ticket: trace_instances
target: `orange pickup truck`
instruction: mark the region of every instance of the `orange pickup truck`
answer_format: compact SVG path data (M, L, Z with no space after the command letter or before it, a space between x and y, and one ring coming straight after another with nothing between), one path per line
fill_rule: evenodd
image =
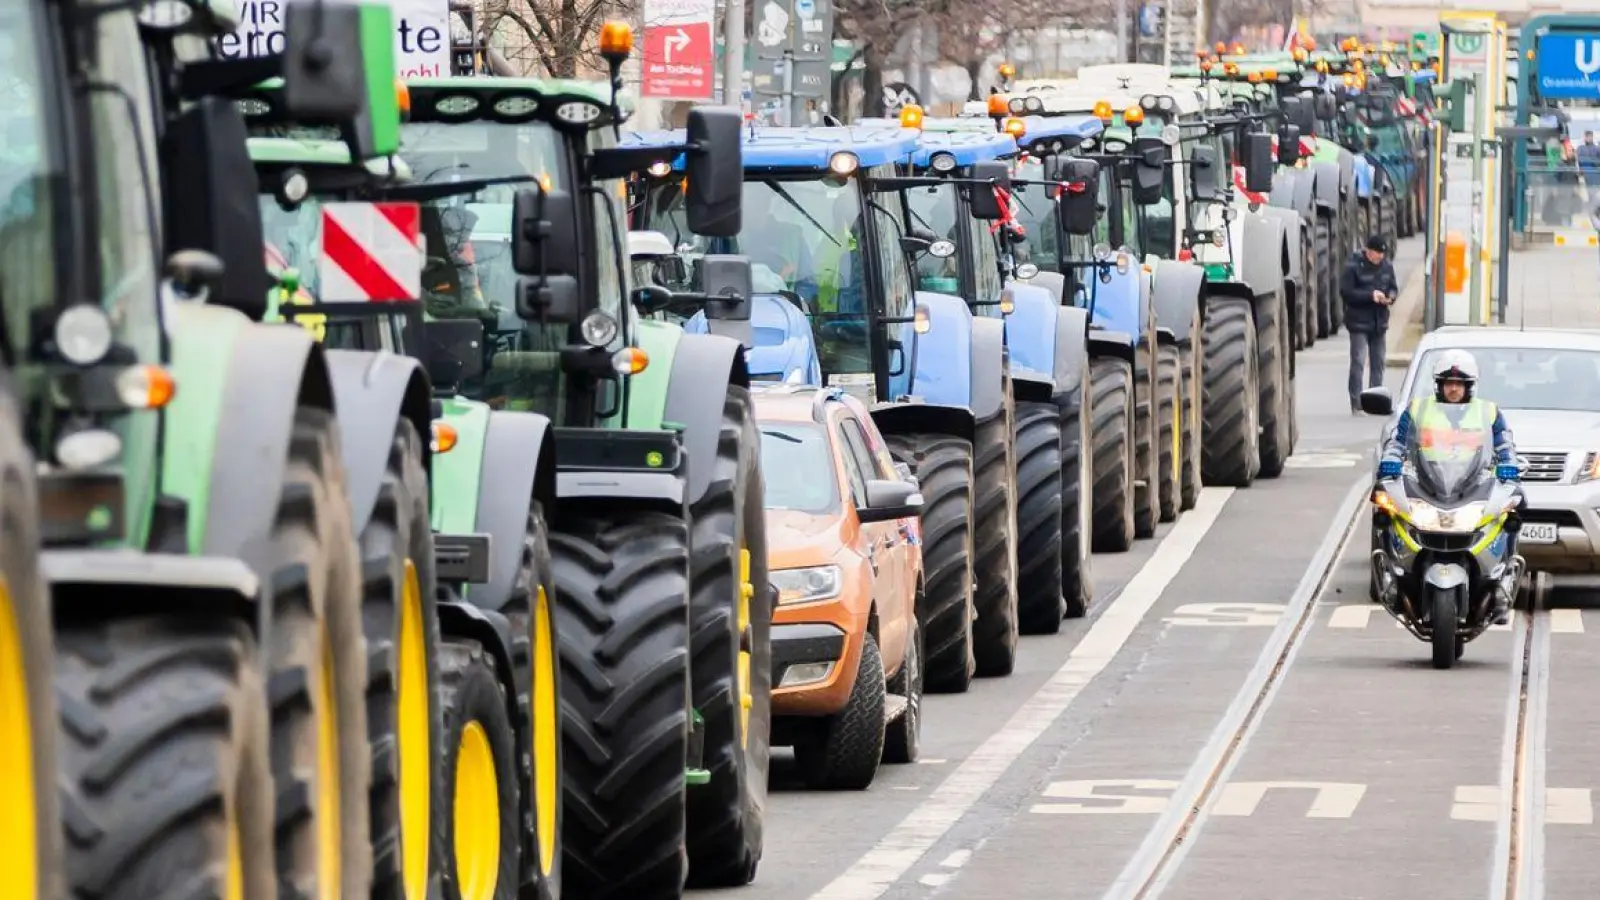
M915 614L922 583L920 493L909 473L896 465L864 406L839 390L783 385L755 390L755 407L761 431L770 581L780 592L772 626L772 745L793 747L805 783L821 789L865 789L874 779L880 762L913 762L918 752L922 701L921 631Z

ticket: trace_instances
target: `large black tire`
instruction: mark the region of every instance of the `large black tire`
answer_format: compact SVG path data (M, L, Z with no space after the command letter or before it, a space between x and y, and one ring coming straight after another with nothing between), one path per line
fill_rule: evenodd
M1159 428L1157 444L1158 454L1158 496L1160 522L1176 521L1180 511L1180 494L1182 479L1182 448L1180 444L1182 431L1182 362L1179 348L1172 343L1159 346L1157 364L1157 405L1156 416Z
M1016 434L1018 515L1018 628L1022 634L1053 634L1059 632L1064 614L1062 534L1064 520L1061 451L1062 442L1060 414L1055 403L1018 402Z
M1012 440L1014 411L1008 392L1004 413L979 424L974 442L974 599L973 650L978 677L1005 677L1013 672L1019 633L1018 612L1018 574L1016 448Z
M280 893L297 890L307 896L365 897L370 895L372 868L368 799L371 760L364 698L368 663L363 633L360 562L340 459L337 423L326 411L303 407L297 412L269 546L271 629L264 649L269 668L267 687L271 712L271 764L276 795L275 842ZM322 766L328 730L332 735L336 768L331 774ZM320 794L320 782L336 776L337 789ZM338 835L337 846L330 846L330 831ZM321 884L335 876L338 888ZM335 816L331 829L323 820Z
M1126 552L1134 541L1134 484L1135 474L1133 368L1126 360L1100 356L1091 363L1090 414L1092 424L1093 512L1093 552Z
M1285 320L1286 311L1282 295L1275 295L1256 302L1257 351L1259 360L1261 436L1259 446L1260 461L1259 478L1274 478L1282 473L1285 463L1292 452L1292 424L1293 410L1291 394L1294 386L1289 372L1290 358L1286 330L1290 324Z
M882 761L891 764L907 764L917 762L920 750L920 733L922 718L922 699L924 688L923 653L923 633L919 622L914 619L910 624L910 633L904 658L899 669L887 685L888 693L906 698L907 704L903 714L886 726Z
M973 541L971 529L973 502L973 448L965 439L939 434L886 435L894 459L907 463L918 480L924 503L921 514L925 589L916 613L925 630L925 688L934 693L961 693L967 691L976 669L973 653Z
M550 538L556 594L562 683L562 728L564 757L563 887L570 895L598 900L677 898L681 895L686 873L685 771L689 747L689 551L687 526L680 517L628 509L617 510L614 518L587 515L563 509Z
M1458 656L1457 626L1458 622L1457 589L1445 590L1429 587L1428 592L1429 596L1432 666L1437 669L1451 669Z
M39 568L39 515L34 462L23 440L17 409L6 386L0 383L0 728L0 758L15 761L28 758L32 771L9 770L6 775L6 801L19 814L0 825L0 845L19 853L31 847L33 858L26 861L32 872L16 867L6 874L8 890L24 900L64 897L61 823L56 786L56 706L52 684L52 636L50 596Z
M1301 348L1311 348L1318 340L1318 314L1322 284L1322 271L1320 267L1313 223L1302 220L1302 276L1297 303L1297 329L1302 337Z
M444 778L451 800L445 826L451 852L445 883L445 900L514 900L518 895L521 865L518 741L509 713L514 703L498 675L494 660L475 640L451 639L440 652L441 698L444 708Z
M864 634L857 672L847 703L839 712L815 722L815 732L796 744L794 750L802 777L809 787L820 790L866 790L875 778L885 748L885 682L882 658L875 639L870 632Z
M366 705L373 782L369 798L374 858L373 897L397 900L426 900L429 880L440 871L450 851L442 836L449 809L442 805L442 725L438 667L439 623L436 605L434 540L429 517L429 483L422 461L423 445L414 425L404 418L398 424L371 519L359 538L364 570L363 628L368 650Z
M1204 334L1202 369L1202 476L1205 486L1249 487L1259 471L1259 399L1256 335L1250 301L1217 295L1208 298Z
M258 669L259 657L248 622L186 614L63 625L56 634L55 687L61 713L59 780L67 841L66 872L74 900L149 900L173 897L226 897L230 857L235 854L244 898L281 897L274 870L273 834L274 786L270 776L266 692ZM44 900L67 894L38 894Z
M1133 511L1134 535L1136 539L1147 539L1154 535L1158 518L1159 453L1157 446L1158 423L1157 418L1155 347L1149 346L1136 350L1134 372L1134 432L1135 480L1133 490Z
M1091 538L1093 532L1092 497L1094 478L1091 428L1084 401L1090 392L1088 368L1085 363L1081 391L1075 396L1062 395L1057 398L1060 417L1061 449L1062 525L1061 558L1065 618L1079 618L1086 615L1094 596Z
M1327 338L1336 333L1333 305L1338 303L1338 273L1334 267L1341 258L1337 253L1336 240L1332 218L1319 212L1315 221L1316 261L1319 285L1316 312L1316 333L1319 338Z
M1183 373L1182 413L1181 417L1182 431L1180 442L1183 457L1181 469L1183 475L1180 487L1180 510L1187 511L1196 505L1202 484L1202 448L1201 444L1202 424L1202 391L1201 362L1199 350L1200 330L1197 322L1194 340L1182 348L1180 354Z
M691 646L693 703L705 721L704 764L712 780L688 793L688 833L689 884L698 887L742 886L753 881L762 854L771 722L771 598L768 587L764 495L759 455L760 441L748 389L731 385L726 395L710 489L691 509Z

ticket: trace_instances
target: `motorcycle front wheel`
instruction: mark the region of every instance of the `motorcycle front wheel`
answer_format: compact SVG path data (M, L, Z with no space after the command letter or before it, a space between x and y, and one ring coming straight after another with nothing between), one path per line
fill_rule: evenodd
M1450 669L1458 657L1457 623L1458 619L1457 593L1455 589L1445 590L1429 586L1429 606L1431 614L1431 642L1433 667L1437 669Z

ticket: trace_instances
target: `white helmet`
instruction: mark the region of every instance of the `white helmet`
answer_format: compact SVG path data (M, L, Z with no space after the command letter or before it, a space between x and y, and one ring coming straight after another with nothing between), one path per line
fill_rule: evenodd
M1473 355L1464 350L1454 349L1442 352L1434 367L1433 377L1436 382L1448 380L1465 381L1469 386L1474 385L1478 377L1478 365Z

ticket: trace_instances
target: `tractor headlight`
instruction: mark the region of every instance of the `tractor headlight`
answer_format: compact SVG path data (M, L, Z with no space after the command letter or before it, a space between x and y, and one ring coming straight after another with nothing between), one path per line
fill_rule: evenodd
M54 327L53 338L60 356L70 363L80 366L91 366L101 361L109 353L113 343L113 330L111 321L105 311L96 304L83 303L69 307L58 317Z
M604 311L596 310L587 315L580 324L580 333L585 342L595 347L604 347L608 345L618 336L618 324L616 320Z

